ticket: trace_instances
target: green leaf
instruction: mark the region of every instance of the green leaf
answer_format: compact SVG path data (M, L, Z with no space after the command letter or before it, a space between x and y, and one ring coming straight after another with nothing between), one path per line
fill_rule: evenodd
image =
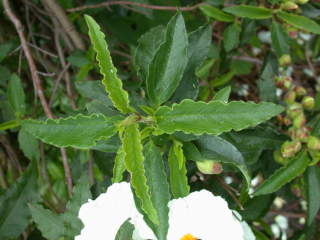
M206 5L202 5L199 7L203 14L209 17L222 22L233 22L234 20L234 16L231 15L226 13L219 9L210 5L204 4Z
M305 177L306 181L306 186L307 204L308 208L307 209L307 224L310 226L312 223L320 208L320 200L319 202L320 196L320 168L316 166L311 166L307 169Z
M202 64L207 57L211 43L212 29L210 25L199 28L193 32L189 34L188 39L189 44L188 47L188 63L179 86L176 91L173 97L173 100L178 102L186 98L190 98L193 99L197 97L199 89L199 86L195 72L197 67Z
M220 101L212 101L208 103L202 102L195 102L191 100L185 100L178 104L173 104L172 107L163 106L158 109L155 114L155 118L158 128L164 132L170 134L176 131L182 131L186 133L201 134L206 133L216 135L233 130L239 131L243 129L257 125L267 120L283 111L283 107L270 103L263 102L258 104L251 102L234 101L226 104Z
M139 131L138 124L131 124L125 128L124 135L122 138L123 145L123 149L125 153L125 159L126 169L130 172L131 176L131 184L134 189L137 196L141 202L141 207L143 211L147 214L149 218L153 223L157 225L159 224L158 217L157 213L152 203L150 194L150 190L147 184L147 179L145 174L144 163L143 148L141 142L141 136Z
M230 81L231 81L234 75L235 75L235 71L232 70L228 72L215 78L211 83L212 87L219 87L224 85Z
M227 103L228 102L231 91L231 87L230 86L226 86L228 87L225 87L221 89L214 95L213 100L217 101L221 101L225 103Z
M39 204L30 204L29 206L32 216L34 222L36 223L37 227L41 232L43 236L44 237L49 240L57 240L61 239L64 235L65 230L63 220L62 222L59 216L59 215L47 209L46 209Z
M139 38L138 43L137 49L136 49L134 58L134 62L136 70L140 77L144 80L148 79L147 78L149 67L150 64L160 46L163 42L165 37L165 27L161 26L158 26L153 28Z
M272 24L271 32L272 46L278 57L279 59L282 55L287 54L289 54L290 50L290 45L289 47L290 40L287 34L281 25L275 21L273 21Z
M23 128L19 130L18 139L20 149L21 149L26 157L30 160L38 160L40 159L40 155L39 144L38 140L29 133Z
M20 127L20 121L18 120L11 120L6 122L0 123L0 130L5 130L18 127L19 125Z
M8 84L8 88L7 93L9 102L11 106L14 111L17 118L18 118L22 117L25 113L26 109L25 100L25 94L23 88L22 83L19 77L15 74L13 74L10 79L9 83Z
M274 192L281 188L284 185L289 182L303 173L308 165L309 158L308 157L306 153L307 152L300 152L296 157L292 158L288 164L288 165L282 167L277 170L263 183L257 188L254 194L254 196L269 194Z
M128 94L123 88L121 79L118 78L117 74L117 70L114 66L108 48L107 42L105 41L105 37L104 33L100 29L100 27L92 17L85 15L85 19L87 23L89 30L89 35L94 48L97 54L96 57L99 63L100 71L103 76L102 82L105 86L106 90L109 95L109 97L113 103L116 108L123 113L127 113L133 111L129 104Z
M223 33L223 41L224 49L228 52L232 50L238 46L239 44L241 28L239 24L235 23L233 23L226 28Z
M276 91L276 87L275 83L274 78L278 73L278 61L275 55L271 53L270 53L265 57L264 62L262 68L261 74L259 79L258 82L259 95L262 101L266 101L275 102L277 101Z
M30 204L29 207L30 208L33 220L36 223L37 227L45 238L51 240L60 240L61 238L70 239L74 239L75 236L79 234L82 227L82 223L78 217L78 213L80 208L83 203L87 202L91 195L89 183L88 178L86 174L84 174L73 189L73 193L72 198L67 204L65 212L59 215L49 210L44 208L38 204Z
M115 161L113 169L113 174L112 183L121 182L123 178L123 174L125 170L125 152L124 152L122 147L119 147L116 157L115 156Z
M178 86L183 75L188 59L187 51L188 43L187 35L184 20L181 14L176 14L169 22L167 26L165 40L156 53L150 64L147 80L147 90L149 98L155 105L159 105L170 98Z
M14 239L18 237L25 229L28 226L31 215L27 204L38 200L37 173L36 165L33 161L28 168L20 178L12 185L8 189L4 191L0 197L0 239L3 240L10 239Z
M245 178L247 186L249 187L251 180L251 178L245 162L242 155L236 147L227 141L221 138L216 136L204 135L197 141L200 148L201 153L203 160L206 159L214 160L233 165L237 167L241 171Z
M237 6L233 6L224 8L223 11L234 15L239 17L243 17L253 19L264 19L271 18L272 16L272 11L273 10L262 7L258 7L247 5L241 5Z
M304 30L317 34L320 34L320 26L314 21L303 16L301 16L294 14L288 13L283 11L279 11L278 13L277 11L277 16L284 21L289 24L293 25L293 26L298 28Z
M111 101L108 97L106 93L103 84L101 83L102 82L97 80L95 81L84 81L76 82L75 84L76 88L80 94L84 97L91 99L95 99L100 101L107 105L113 106Z
M134 231L134 225L130 223L129 219L123 223L118 231L116 235L115 240L132 240L132 236Z
M166 240L166 237L168 229L168 215L169 211L168 204L170 197L169 185L167 181L167 176L165 172L164 162L163 161L160 150L154 145L152 141L150 141L145 145L144 152L145 160L144 164L145 168L145 173L147 178L147 182L150 189L151 199L156 210L159 218L159 226L155 232L159 240Z
M36 137L40 139L44 142L59 147L73 147L82 149L86 149L96 145L96 142L103 139L107 139L112 136L116 133L115 122L120 119L117 117L106 117L102 115L95 114L88 116L86 116L78 113L78 115L65 118L55 119L47 119L46 121L32 120L24 120L22 124L23 128L31 134Z
M183 152L182 145L179 141L174 141L174 142L171 148L170 148L168 160L170 172L170 181L171 191L174 198L179 198L184 197L188 195L190 190L188 183L186 164L185 158Z

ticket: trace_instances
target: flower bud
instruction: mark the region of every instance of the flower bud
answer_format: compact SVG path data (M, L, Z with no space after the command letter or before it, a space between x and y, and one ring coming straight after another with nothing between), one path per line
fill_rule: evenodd
M278 163L282 165L286 165L288 162L288 158L283 158L281 154L281 152L279 149L273 152L273 154L274 160Z
M300 86L296 86L294 89L295 93L296 91L296 96L299 97L305 96L307 93L306 89L304 87Z
M300 185L297 183L292 183L290 187L291 190L293 194L297 197L302 197L302 191Z
M300 141L296 141L297 140L293 141L287 141L282 144L281 149L281 153L282 157L287 158L294 156L297 152L299 152L301 148L301 144Z
M285 95L284 99L285 103L289 105L294 103L295 102L296 94L294 91L290 91Z
M297 3L300 4L305 4L309 2L309 0L297 0Z
M285 66L291 64L291 56L289 54L285 54L283 55L279 58L279 62L280 66Z
M313 97L307 96L305 96L302 101L302 103L303 107L307 110L311 110L313 109L315 105L315 101Z
M218 174L222 173L223 169L221 164L219 162L212 160L206 160L202 161L196 161L197 168L198 168L201 173L206 174Z
M299 129L292 127L288 129L288 135L294 140L299 140L303 142L306 142L308 137L309 131L306 127L299 128Z
M301 104L297 103L294 103L290 105L287 109L287 115L291 118L293 119L303 113L303 109Z
M320 139L314 136L309 136L307 141L307 145L308 149L315 150L320 150Z
M299 129L305 125L306 121L306 119L303 113L298 114L300 115L294 117L293 120L293 126L298 129Z

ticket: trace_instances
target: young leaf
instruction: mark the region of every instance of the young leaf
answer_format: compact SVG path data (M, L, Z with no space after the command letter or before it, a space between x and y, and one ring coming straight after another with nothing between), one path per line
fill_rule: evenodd
M308 165L309 158L306 152L302 152L292 159L290 161L287 165L280 168L276 171L263 183L258 187L254 193L254 196L269 194L275 192L279 189L284 185L289 182L296 177L303 173Z
M121 182L123 178L123 174L125 170L125 153L123 150L122 146L118 148L117 154L115 158L115 161L113 169L113 174L112 183Z
M196 68L203 63L203 62L207 57L210 46L211 45L212 29L210 25L202 27L189 34L188 39L189 44L188 47L188 63L179 86L176 91L173 97L173 100L178 102L186 98L194 99L198 94L199 88L196 73Z
M0 123L0 131L3 130L5 130L18 127L19 125L20 127L20 121L18 120L11 120L6 122Z
M188 184L187 174L186 163L182 148L182 144L180 142L174 141L174 142L171 148L170 148L168 160L170 172L170 181L171 191L173 195L174 198L179 198L187 196L189 194L190 188Z
M320 25L319 25L314 21L308 18L294 14L288 13L283 11L279 11L277 14L278 17L287 23L293 25L293 26L303 30L305 30L316 34L320 34Z
M145 173L147 178L147 182L150 189L151 199L156 210L159 218L159 226L155 231L157 236L159 240L166 240L166 237L168 229L168 215L169 211L168 207L168 203L170 199L169 184L168 186L167 178L163 161L160 150L154 145L152 141L149 141L145 146L144 150L145 160L144 164L145 168Z
M134 189L137 196L141 202L141 207L143 211L147 214L149 218L153 223L157 225L159 224L158 217L157 213L152 203L150 194L150 190L147 184L147 179L145 174L144 163L143 148L141 142L141 136L139 131L138 124L131 124L125 128L124 134L122 138L123 148L125 155L125 159L126 169L130 172L131 176L131 184Z
M103 139L107 139L115 134L116 132L115 122L120 119L117 117L106 117L102 115L95 114L87 116L79 114L76 116L58 119L49 119L45 121L31 120L24 120L22 124L24 129L34 136L40 139L44 142L59 147L73 147L82 149L86 149L96 145L96 142Z
M165 106L161 107L156 111L155 116L157 127L165 133L172 133L176 131L182 131L186 133L201 134L206 133L216 135L233 130L239 131L245 128L257 125L267 120L283 111L283 107L270 103L263 102L258 104L251 102L247 102L235 101L227 103L227 104L220 101L212 101L208 103L202 102L197 102L190 100L185 100L178 104L174 104L170 107Z
M31 215L27 204L38 200L37 173L36 165L33 161L28 168L21 177L0 196L0 239L3 240L12 239L16 239L25 229L28 226Z
M207 159L216 160L225 163L231 164L237 167L241 172L245 178L248 188L250 185L251 178L245 162L242 155L236 147L227 141L221 138L216 136L204 135L197 141L199 145L203 159Z
M320 208L320 200L319 202L320 196L320 168L316 166L310 166L307 170L305 175L306 183L307 205L308 203L307 214L307 224L310 226L318 212Z
M188 60L187 50L188 42L184 20L181 14L178 14L172 18L168 24L164 43L159 48L150 64L147 80L147 90L149 98L155 105L159 105L170 98L178 86L180 82Z
M233 22L234 20L234 16L231 15L226 13L219 9L210 5L204 4L206 5L202 5L199 7L203 14L209 17L222 22Z
M282 26L283 25L281 25L275 21L272 22L271 36L272 42L272 46L276 53L279 58L283 55L285 54L289 54L290 50L290 48L289 44L290 40L287 34L284 30Z
M9 83L8 84L8 91L7 93L9 102L11 106L14 111L17 118L18 118L22 117L25 113L26 109L25 100L25 94L23 88L22 83L19 77L15 74L13 74L10 79Z
M272 16L272 11L273 10L262 7L258 7L247 5L237 5L235 6L227 7L222 10L233 15L240 17L243 17L253 19L264 19L271 18Z
M134 61L135 67L138 73L143 80L146 80L148 74L149 66L157 51L164 40L165 36L165 28L162 26L158 26L154 28L153 28L139 38L137 48L135 52Z
M232 50L238 46L239 45L239 41L241 29L240 25L236 23L233 23L226 28L223 34L223 39L224 49L228 52Z
M108 48L107 42L105 41L105 37L104 33L100 29L100 27L92 17L86 15L85 17L89 30L89 35L94 48L97 54L96 57L99 63L100 71L103 76L102 82L105 86L107 92L111 100L116 108L123 113L127 113L133 111L129 104L128 94L123 88L121 79L118 78L117 74L117 70L114 66Z
M118 231L116 235L115 240L132 240L132 237L134 229L134 225L130 223L129 219L123 223Z
M214 95L213 100L216 100L221 101L225 103L227 103L228 102L231 91L231 87L230 86L226 86L228 87L225 87L221 89Z

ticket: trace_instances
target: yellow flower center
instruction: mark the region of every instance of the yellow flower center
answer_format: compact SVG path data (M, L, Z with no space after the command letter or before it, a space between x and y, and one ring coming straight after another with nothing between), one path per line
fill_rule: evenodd
M194 237L194 236L190 234L187 234L183 236L180 240L198 240L198 239Z

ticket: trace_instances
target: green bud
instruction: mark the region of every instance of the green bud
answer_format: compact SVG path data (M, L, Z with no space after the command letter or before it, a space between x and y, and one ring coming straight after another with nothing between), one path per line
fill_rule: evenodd
M286 158L293 157L296 153L300 151L301 147L302 146L300 141L296 141L297 140L293 141L287 141L282 144L281 149L281 153L282 157Z
M291 64L291 56L287 54L282 55L279 59L279 62L280 66L285 66Z
M311 161L309 164L309 166L312 166L317 164L320 160L320 151L316 150L312 150L308 149L310 150L308 151L310 155L312 160Z
M285 95L284 99L285 103L289 105L294 103L295 102L296 94L294 91L290 91Z
M297 3L300 4L305 4L309 2L309 0L297 0Z
M320 150L320 139L314 136L309 136L307 140L307 145L308 149L315 150Z
M293 125L294 127L299 129L305 125L306 121L306 119L303 113L298 114L300 115L294 117L293 120Z
M278 163L282 165L286 165L288 162L288 158L286 158L282 157L281 151L279 149L273 152L273 154L274 160Z
M315 105L315 101L313 97L309 96L305 96L302 101L302 103L303 107L307 110L311 110L313 109Z
M299 6L295 3L291 1L287 1L283 3L282 3L280 7L282 8L280 9L287 10L296 10L298 7Z
M206 174L218 174L222 173L223 169L221 164L217 161L211 160L206 160L202 161L196 161L197 168L198 168L201 173Z
M296 129L298 128L290 127L288 131L288 135L294 140L298 140L304 142L306 142L308 137L309 132L308 128L304 127L300 128Z
M296 96L299 97L305 96L307 93L306 89L304 87L300 86L296 86L294 89L295 93L296 91Z
M297 103L292 103L294 104L289 105L287 109L287 115L292 119L293 119L303 113L303 108L301 104Z

